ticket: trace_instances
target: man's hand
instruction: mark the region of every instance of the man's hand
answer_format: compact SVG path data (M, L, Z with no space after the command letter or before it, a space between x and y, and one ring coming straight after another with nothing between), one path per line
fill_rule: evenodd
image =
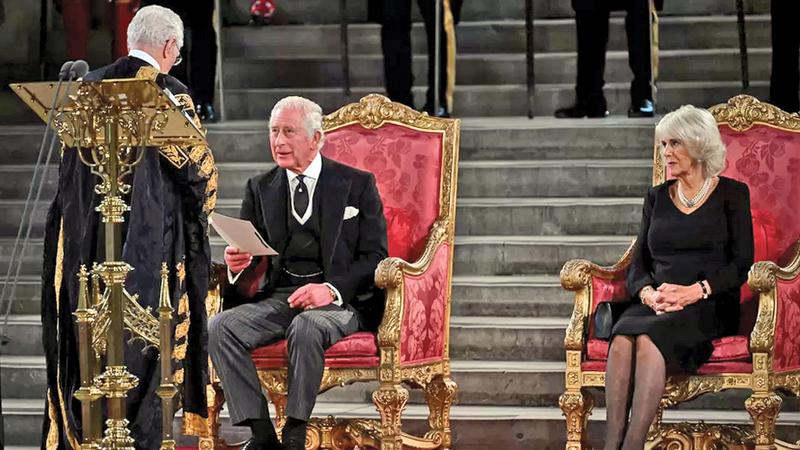
M696 283L689 286L678 285L667 283L663 283L657 288L657 292L661 295L661 301L659 307L656 311L667 312L673 312L682 310L687 306L693 304L702 298L702 288Z
M252 255L249 253L243 252L236 248L231 246L227 246L224 253L224 259L226 264L232 273L236 274L247 268L252 261Z
M306 310L313 309L325 306L333 302L334 298L330 289L324 284L308 284L301 287L289 296L288 301L289 305L293 308Z

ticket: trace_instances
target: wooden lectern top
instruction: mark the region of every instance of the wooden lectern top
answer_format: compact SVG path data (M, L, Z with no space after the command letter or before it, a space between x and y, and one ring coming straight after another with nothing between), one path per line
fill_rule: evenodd
M184 111L183 106L169 91L161 89L152 79L130 78L87 82L79 81L62 84L59 101L54 108L51 126L67 147L93 147L104 142L103 127L109 117L117 121L119 144L135 146L161 147L171 145L184 146L206 144L205 134ZM11 83L12 89L43 121L47 123L57 88L57 82Z

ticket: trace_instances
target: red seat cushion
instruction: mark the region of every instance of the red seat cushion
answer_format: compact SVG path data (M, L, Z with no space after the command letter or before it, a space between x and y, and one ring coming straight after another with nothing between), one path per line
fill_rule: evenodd
M357 332L340 340L328 349L325 354L325 366L332 368L359 367L378 367L380 359L375 334L370 332ZM250 353L257 369L270 369L283 368L287 366L287 340L283 340L258 348Z
M720 362L745 361L750 360L749 339L745 336L736 335L738 336L728 336L711 341L714 349L708 363ZM587 345L587 359L595 361L605 361L608 357L609 342L597 339L590 339Z

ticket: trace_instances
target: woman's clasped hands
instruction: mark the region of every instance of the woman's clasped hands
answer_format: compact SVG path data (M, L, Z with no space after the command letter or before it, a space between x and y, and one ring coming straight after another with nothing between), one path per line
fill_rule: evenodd
M687 286L668 283L663 283L654 290L650 291L645 297L643 303L655 311L659 315L665 313L680 311L686 307L700 300L703 296L702 288L697 283Z

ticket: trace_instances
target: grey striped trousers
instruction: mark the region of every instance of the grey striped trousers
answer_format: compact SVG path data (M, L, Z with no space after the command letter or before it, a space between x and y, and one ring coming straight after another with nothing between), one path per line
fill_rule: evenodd
M324 369L324 351L342 338L359 330L359 320L353 312L332 304L316 309L305 311L292 308L287 304L288 293L278 292L271 297L255 303L245 304L223 312L212 318L209 324L209 354L221 380L232 423L236 425L245 425L247 420L269 418L266 400L261 390L255 367L250 356L250 350L283 339L288 339L288 392L286 416L308 421L315 403Z

